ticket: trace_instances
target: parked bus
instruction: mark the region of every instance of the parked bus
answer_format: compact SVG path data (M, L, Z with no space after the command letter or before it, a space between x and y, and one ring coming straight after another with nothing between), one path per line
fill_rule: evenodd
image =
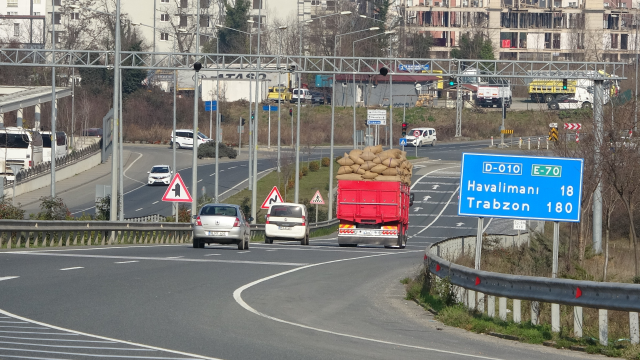
M56 148L55 146L56 158L62 157L67 154L68 150L68 139L66 133L61 131L57 131L56 134ZM43 150L43 154L42 161L47 162L51 162L51 131L43 131L39 133L42 135Z
M42 137L39 132L17 127L8 127L4 129L0 129L0 170L0 176L6 176L10 181L14 179L10 165L21 165L23 169L28 169L42 162L43 154L43 144Z

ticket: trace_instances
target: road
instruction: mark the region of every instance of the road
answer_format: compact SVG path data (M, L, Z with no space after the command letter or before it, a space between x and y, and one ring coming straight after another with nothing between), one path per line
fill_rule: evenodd
M408 246L402 250L371 246L339 248L334 235L312 240L309 247L292 242L253 243L248 251L239 251L231 246L207 246L203 249L193 249L190 244L178 245L124 246L0 251L0 358L59 359L121 358L126 359L396 359L584 359L601 357L498 339L444 326L412 302L404 300L404 289L399 280L420 271L425 247L435 241L454 236L475 234L475 219L456 217L457 195L460 165L458 160L446 160L443 155L462 151L462 145L441 146L442 159L434 158L415 165L413 190L417 197L411 213ZM488 223L486 232L504 232L509 224L494 219Z

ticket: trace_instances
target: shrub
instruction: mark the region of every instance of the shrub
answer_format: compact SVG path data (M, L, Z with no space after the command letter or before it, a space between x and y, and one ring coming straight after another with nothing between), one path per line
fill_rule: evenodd
M295 185L295 183L293 179L289 179L287 185L287 189L293 189Z
M25 216L25 210L21 209L19 205L17 206L12 205L12 202L7 197L3 197L0 201L0 219L6 219L23 220Z
M304 175L302 171L300 171L299 174L299 179L303 179L302 178Z
M215 149L217 144L213 141L209 141L198 146L198 158L202 159L203 158L215 158L216 151ZM237 153L235 149L229 147L220 142L218 150L218 158L227 157L234 160L237 156Z
M60 197L43 196L39 199L41 202L40 207L41 211L35 215L36 219L41 220L65 220L70 214L69 210Z
M319 162L317 161L312 161L309 165L309 170L313 172L315 172L319 170L320 166Z
M330 161L328 157L323 157L321 163L322 166L325 167L329 167L330 163Z
M185 205L187 204L180 203L178 210L178 221L180 222L187 223L191 222L191 210L190 205Z
M307 166L303 166L301 170L302 177L303 176L304 176L308 175L309 169Z

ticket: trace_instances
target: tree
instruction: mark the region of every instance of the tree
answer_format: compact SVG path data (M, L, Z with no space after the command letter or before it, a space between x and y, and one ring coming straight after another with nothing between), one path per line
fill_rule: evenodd
M128 95L136 91L142 87L142 82L147 76L145 70L135 69L127 69L122 71L122 90L123 96ZM126 51L142 51L142 41L139 41L132 44Z
M414 32L415 33L407 34L407 40L406 38L407 46L407 56L411 58L429 58L431 48L433 44L433 38L429 32L422 33Z
M493 60L495 59L494 55L493 46L490 40L483 33L476 33L472 35L469 33L465 33L460 36L459 47L451 50L450 54L452 58L459 59L476 59Z
M249 20L250 0L237 0L233 6L226 1L225 8L226 15L224 21L224 26L228 28L235 29L246 32L249 32L247 22ZM235 54L245 53L246 49L247 35L240 32L224 28L218 30L220 53ZM211 44L207 44L208 47L215 46L215 43Z

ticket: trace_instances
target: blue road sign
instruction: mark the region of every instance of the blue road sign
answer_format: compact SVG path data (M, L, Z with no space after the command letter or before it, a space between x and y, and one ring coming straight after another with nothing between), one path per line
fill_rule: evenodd
M407 144L407 139L405 138L400 138L399 141L399 145L402 146L406 146Z
M205 111L216 111L217 109L217 101L205 101Z
M386 120L367 120L367 125L386 125Z
M278 106L274 106L264 105L263 106L262 110L265 111L278 111Z
M498 155L463 153L462 162L458 216L491 217L517 219L574 222L580 222L580 213L583 167L583 159Z

